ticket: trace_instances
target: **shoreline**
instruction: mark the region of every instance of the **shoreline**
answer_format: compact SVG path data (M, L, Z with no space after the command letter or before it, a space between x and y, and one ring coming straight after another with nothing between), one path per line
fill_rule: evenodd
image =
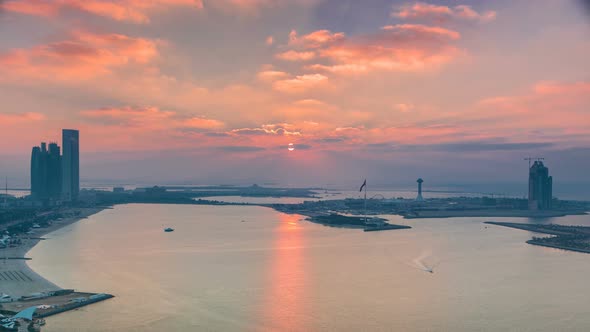
M102 207L84 208L72 208L73 211L80 211L80 215L72 217L66 218L60 221L54 221L51 226L36 230L34 234L30 234L30 237L22 237L23 242L20 246L13 248L7 248L0 251L0 274L9 273L23 275L23 280L3 280L0 284L0 293L4 293L14 297L18 297L34 293L61 290L62 288L39 274L29 266L28 262L33 260L27 257L31 250L41 241L45 240L45 236L97 213L109 208L111 206L100 206Z
M587 211L579 210L549 210L545 211L515 210L501 210L503 209L491 210L459 210L455 211L447 210L421 211L417 211L412 213L400 214L405 219L427 219L460 218L492 218L496 217L501 218L556 218L574 215L588 215Z

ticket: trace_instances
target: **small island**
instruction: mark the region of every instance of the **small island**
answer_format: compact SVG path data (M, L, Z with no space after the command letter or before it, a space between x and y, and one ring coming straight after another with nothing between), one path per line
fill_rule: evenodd
M306 220L328 226L334 227L357 228L362 228L365 232L387 230L408 229L412 228L410 226L389 224L386 219L374 217L370 218L355 216L348 216L332 213L333 214L321 215L317 215L309 217Z
M491 222L484 222L488 224L514 228L528 231L538 233L553 235L549 237L534 237L526 243L530 244L554 248L585 253L590 253L590 227L580 226L570 226L551 224L531 224L500 222Z

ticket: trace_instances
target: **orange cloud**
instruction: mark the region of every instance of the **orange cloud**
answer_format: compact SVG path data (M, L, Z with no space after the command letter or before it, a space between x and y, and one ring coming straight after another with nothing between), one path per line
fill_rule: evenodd
M296 31L292 30L289 36L289 46L300 46L306 48L318 48L345 39L345 33L333 33L328 30L321 30L315 31L309 34L299 37Z
M192 117L182 122L182 126L189 128L200 129L218 129L224 127L224 122L218 120L199 117Z
M80 111L80 113L86 120L98 125L111 126L121 126L143 130L170 129L170 130L179 129L218 129L225 126L224 122L214 119L192 116L184 116L173 111L167 111L161 110L157 107L136 107L126 106L115 108L106 108Z
M157 41L141 38L135 38L120 34L95 34L83 31L73 31L70 39L38 46L28 49L14 49L4 54L0 54L0 71L5 78L22 79L38 79L54 81L77 81L87 79L108 73L115 68L132 64L146 64L158 56Z
M290 50L276 55L277 58L286 61L307 61L315 58L316 56L315 52L307 51L303 52L293 51L295 50Z
M324 86L328 83L328 77L321 74L307 74L298 76L292 79L280 80L274 82L273 88L278 91L288 93L300 93L305 92L309 90L318 88Z
M312 70L321 70L344 74L357 73L362 73L375 70L421 71L447 63L458 57L462 53L450 43L460 38L460 34L458 32L440 27L411 24L403 24L399 25L386 26L378 33L344 40L319 50L320 56L330 60L332 64L316 64L307 67Z
M0 123L4 126L31 122L32 121L36 121L34 122L45 120L45 115L41 113L31 112L27 112L23 113L0 113Z
M460 38L460 34L458 32L440 27L433 26L429 26L414 24L400 24L398 25L392 25L384 26L382 29L386 31L390 31L399 35L406 34L405 38L415 38L415 41L420 41L428 39L445 38L452 40L456 40Z
M396 17L404 19L424 19L439 22L447 21L454 18L459 19L483 22L488 22L494 20L496 17L496 11L490 11L479 13L474 10L469 6L465 5L458 5L452 8L447 6L430 4L422 2L417 2L413 4L406 4L399 7L395 8L391 14L392 17Z
M144 130L152 130L158 128L163 128L167 126L169 121L175 116L175 112L167 111L162 111L155 107L148 107L138 108L128 106L120 108L106 108L90 110L86 110L79 112L82 116L96 124L111 126L123 126L131 128L138 128Z
M289 74L285 72L272 70L265 70L258 73L257 76L259 80L264 82L271 83L277 80L286 78L290 75Z
M149 16L152 11L161 10L168 6L178 6L191 7L200 9L204 7L201 0L125 0L118 1L112 0L53 0L49 1L39 0L28 0L16 1L12 0L5 3L2 8L9 11L30 15L55 17L63 10L73 9L99 16L108 18L119 21L126 21L136 23L148 23L150 20Z

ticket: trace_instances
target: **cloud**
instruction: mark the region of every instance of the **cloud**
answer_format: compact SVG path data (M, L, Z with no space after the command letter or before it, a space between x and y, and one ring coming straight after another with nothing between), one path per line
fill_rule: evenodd
M119 21L123 21L135 23L146 23L150 22L150 16L153 12L160 11L172 6L199 9L203 9L203 4L201 0L105 0L52 0L48 1L42 0L14 0L5 2L2 8L6 10L23 14L39 16L54 17L66 10L76 10L103 17Z
M217 132L207 132L203 134L208 137L230 137L231 135L227 133Z
M588 105L590 105L590 82L584 81L576 82L538 82L531 87L528 93L519 95L498 96L481 100L472 112L465 114L465 118L473 123L477 123L484 128L492 126L494 131L515 135L515 130L523 136L550 137L556 140L571 140L578 141L582 139L586 144L590 143L587 138L590 133L590 118L588 114Z
M215 129L224 127L224 122L217 120L198 117L192 117L188 119L187 119L182 122L182 124L184 127L200 129Z
M257 152L267 150L263 147L251 146L219 146L214 148L225 152L234 152L238 153L247 152Z
M172 111L161 110L157 107L136 107L126 106L115 108L105 108L89 110L84 110L80 112L81 116L87 121L106 126L110 126L127 127L133 129L138 129L143 131L156 130L173 130L178 129L184 131L195 131L220 129L225 126L224 122L218 120L201 117L191 116L184 116Z
M329 30L318 30L303 36L298 36L296 30L292 30L289 36L289 45L291 46L307 48L319 48L336 42L345 39L345 34L340 32L338 33L334 33Z
M316 56L315 52L308 51L300 52L292 50L276 54L276 57L281 60L288 61L307 61L315 58Z
M415 109L415 105L406 103L399 103L394 105L394 108L399 111L402 112L407 113L405 112L410 112Z
M452 7L430 4L422 2L416 2L412 4L406 4L394 7L391 16L403 19L412 19L427 20L437 22L445 22L454 19L475 21L482 22L488 22L493 21L496 17L496 11L488 11L480 13L477 12L467 5L459 5Z
M110 126L120 126L140 128L141 129L146 130L165 127L167 122L175 116L175 112L169 111L162 111L156 107L138 107L124 106L126 107L114 108L105 108L81 111L80 113L85 119L94 123Z
M37 46L27 49L13 49L4 54L0 54L0 73L3 73L4 79L8 77L15 79L35 79L55 81L77 81L84 80L109 73L116 68L131 65L145 65L155 59L159 54L157 46L158 42L153 40L142 38L136 38L120 34L96 34L85 31L77 30L70 33L70 39Z
M41 121L46 119L46 116L44 114L35 112L27 112L23 113L0 113L0 124L3 126L18 124Z
M284 79L288 77L289 75L288 73L280 71L270 70L267 70L259 72L257 76L259 80L265 82L270 83L280 79Z
M415 24L400 24L396 25L392 25L384 26L382 29L386 31L390 31L397 35L400 38L407 39L408 38L412 41L420 42L428 40L443 39L456 40L460 38L460 34L458 32L444 28L435 26L430 26Z
M531 150L546 149L554 147L554 143L546 142L502 142L503 139L496 140L455 142L436 144L402 144L395 142L387 142L371 143L364 145L368 148L375 151L386 152L400 151L401 152L425 152L434 151L439 152L462 153L484 152L501 151L512 151Z
M422 150L433 151L441 151L461 153L469 152L507 151L522 150L529 150L550 148L554 145L553 143L543 142L538 143L534 142L499 143L489 142L459 142L457 143L436 144L422 145L410 145L402 146L401 149L412 151Z
M307 91L316 89L327 85L328 81L328 77L321 74L308 74L296 76L295 78L283 80L279 80L274 82L273 87L275 90L286 93L302 93Z
M312 149L312 146L308 144L294 144L295 149L298 150L308 150Z
M298 131L294 130L292 125L282 123L284 124L265 124L258 128L240 128L232 130L230 133L231 134L239 136L264 136L268 135L289 136L299 136L302 134Z
M385 70L398 71L422 71L442 65L452 61L461 55L461 51L451 44L460 38L460 34L455 31L440 27L415 24L397 24L383 27L378 33L358 36L354 38L347 38L319 50L320 56L332 62L327 64L315 64L306 67L310 70L323 71L346 74L362 73Z

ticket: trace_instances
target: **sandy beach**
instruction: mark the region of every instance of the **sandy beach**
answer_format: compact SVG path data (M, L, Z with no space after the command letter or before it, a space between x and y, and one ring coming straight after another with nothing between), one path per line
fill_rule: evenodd
M22 237L22 243L19 247L2 249L0 251L0 293L8 294L14 297L18 297L32 293L49 291L61 289L59 286L52 283L36 273L29 267L25 258L27 254L45 235L102 211L106 207L95 207L91 208L75 208L71 211L80 211L79 215L75 217L65 218L59 221L54 221L52 225L46 228L36 229L33 234Z

